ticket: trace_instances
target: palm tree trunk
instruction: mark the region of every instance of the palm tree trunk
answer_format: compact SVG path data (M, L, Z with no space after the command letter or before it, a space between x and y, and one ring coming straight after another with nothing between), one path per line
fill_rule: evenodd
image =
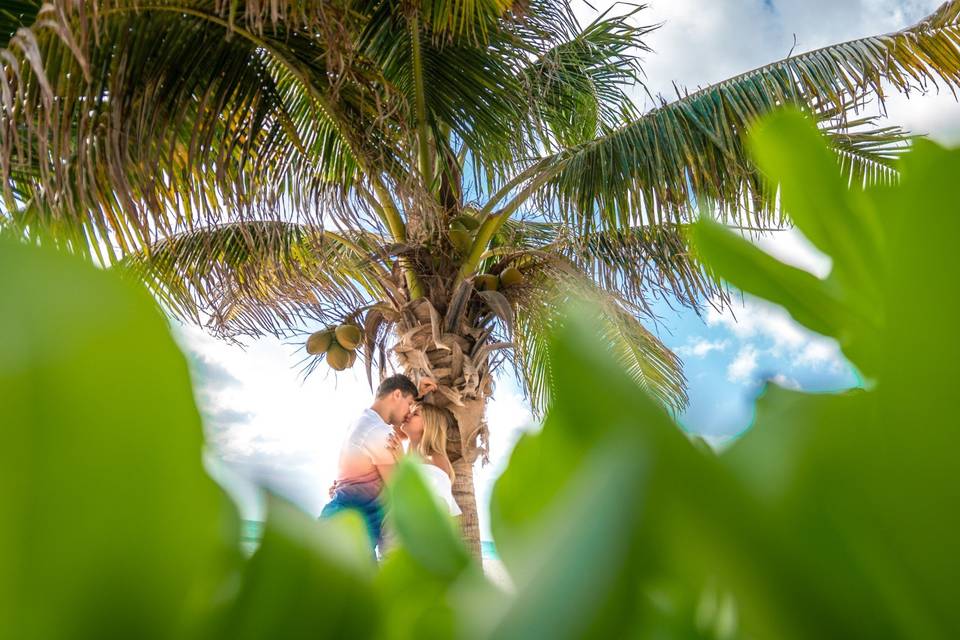
M447 434L447 453L455 473L453 493L462 513L460 519L463 537L468 549L477 560L481 560L480 531L476 500L473 463L484 450L486 427L484 418L486 401L491 391L491 385L488 356L476 339L481 332L445 333L439 327L440 315L426 299L413 301L405 311L409 314L398 328L399 343L393 348L405 373L417 383L425 376L433 379L440 387L427 398L427 402L449 409L456 419L457 427Z
M485 400L479 399L467 400L460 406L449 403L442 397L436 399L435 404L446 407L457 419L458 427L448 434L447 445L447 454L452 464L455 476L453 487L454 497L461 511L459 518L462 536L468 549L478 562L482 562L481 553L479 519L476 499L474 473L474 463L483 449L478 446L478 439L485 430L484 414ZM461 435L466 434L466 443Z
M483 420L485 400L477 399L464 402L464 406L446 405L457 419L458 425L456 432L448 434L447 452L453 466L455 475L453 490L454 497L461 510L460 521L461 531L468 549L479 563L481 559L480 530L475 490L474 463L480 450L476 445L478 436L482 431L485 424ZM465 447L461 434L467 434L468 439Z
M461 531L468 549L477 561L481 561L480 531L475 492L473 464L463 457L452 463L455 474L453 490L454 497L462 512L460 519Z

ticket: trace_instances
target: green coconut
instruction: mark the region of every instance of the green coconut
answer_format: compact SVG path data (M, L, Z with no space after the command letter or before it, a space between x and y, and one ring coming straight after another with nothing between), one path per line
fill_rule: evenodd
M499 285L499 280L497 276L490 274L480 274L475 277L474 283L478 291L494 291L498 289Z
M337 343L345 349L350 350L357 348L360 344L363 338L362 331L356 325L348 324L342 324L336 328L335 335Z
M307 340L306 347L307 352L312 355L319 355L324 353L328 350L334 339L334 331L331 327L323 330L312 333Z
M348 350L335 342L330 345L326 355L327 361L330 367L337 371L342 371L350 366L351 356L352 350Z
M356 350L352 350L347 353L349 354L348 367L349 368L353 366L357 359L357 352Z
M452 227L449 232L449 235L451 242L456 249L465 254L469 252L472 244L472 236L467 230L459 227Z
M480 221L476 218L468 214L462 214L453 218L452 225L458 225L470 231L476 231L480 225Z
M503 287L508 287L523 283L523 275L516 267L510 266L503 270L500 275L500 282Z

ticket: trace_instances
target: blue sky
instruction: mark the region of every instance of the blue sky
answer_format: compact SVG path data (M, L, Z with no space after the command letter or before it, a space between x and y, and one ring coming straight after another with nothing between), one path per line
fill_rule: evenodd
M206 419L211 467L216 474L235 474L227 483L235 490L244 484L238 477L252 479L289 496L309 511L318 513L326 499L326 489L335 472L337 447L349 421L371 401L362 368L336 376L320 373L303 382L297 375L294 347L272 339L252 341L243 348L220 343L192 327L183 327L178 334L194 366L198 399ZM645 56L648 88L655 94L673 95L673 80L690 89L718 81L785 56L795 44L798 52L857 37L892 31L907 26L936 8L938 0L653 0L638 18L643 24L665 23L647 39L655 53ZM681 419L685 428L720 444L744 430L751 422L753 401L765 381L812 391L843 389L857 384L857 377L833 342L797 327L780 308L748 298L721 312L708 307L700 316L688 309L674 310L661 301L655 307L660 320L652 329L682 357L689 384L690 406ZM533 424L524 400L511 375L501 376L487 414L491 430L491 464L476 471L482 530L487 531L486 503L492 486L518 436ZM887 102L891 121L949 144L960 144L960 108L951 96L927 95L909 101L896 97ZM796 233L788 230L755 240L766 251L822 277L829 271L829 259L817 253ZM247 518L261 516L259 502L247 487L238 498ZM582 4L578 10L585 24L596 12ZM637 102L647 107L648 98L637 90ZM610 3L593 2L596 11L604 11Z
M723 442L745 430L752 420L753 402L765 382L769 381L780 386L811 391L833 391L858 385L858 376L832 341L800 331L781 309L750 300L738 315L745 320L738 324L731 314L708 311L702 318L689 310L676 311L662 309L663 324L671 329L669 334L662 330L660 338L682 358L689 386L690 404L679 420L687 430L700 434L715 442Z

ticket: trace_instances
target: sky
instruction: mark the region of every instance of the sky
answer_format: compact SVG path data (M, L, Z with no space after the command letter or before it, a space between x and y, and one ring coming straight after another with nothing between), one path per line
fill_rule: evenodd
M242 347L219 342L195 327L179 326L175 331L192 365L197 397L205 421L208 442L207 467L235 496L245 518L262 518L262 503L249 482L255 482L289 498L311 513L318 514L327 499L327 488L334 476L339 445L348 425L373 399L361 365L336 376L323 367L305 381L298 375L296 346L273 339L250 340ZM663 24L646 38L654 52L643 56L647 87L654 95L674 96L673 82L691 91L786 56L840 41L894 31L914 23L938 7L938 0L654 0L635 19L640 24ZM682 358L689 385L690 406L680 418L683 428L720 446L750 427L754 400L767 380L785 387L814 391L837 390L858 385L858 377L832 340L803 330L780 308L746 296L721 313L709 307L700 313L657 302L658 322L649 327ZM490 539L487 506L494 481L506 464L513 445L525 430L537 429L521 390L510 372L502 372L487 410L491 436L491 464L477 467L476 479L482 538ZM896 95L887 100L888 120L945 144L960 145L960 107L951 95L931 93L906 99ZM823 278L830 270L830 261L795 231L780 231L756 240L763 250ZM576 6L584 24L612 3L599 1ZM653 106L640 90L636 98L641 106Z

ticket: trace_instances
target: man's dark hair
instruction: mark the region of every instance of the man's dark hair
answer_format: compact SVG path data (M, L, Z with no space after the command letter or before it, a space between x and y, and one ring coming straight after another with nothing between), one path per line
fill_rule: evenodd
M418 390L410 378L402 374L397 374L386 378L382 381L377 389L376 396L378 398L385 396L396 390L400 390L403 395L410 395L416 398L418 394Z

